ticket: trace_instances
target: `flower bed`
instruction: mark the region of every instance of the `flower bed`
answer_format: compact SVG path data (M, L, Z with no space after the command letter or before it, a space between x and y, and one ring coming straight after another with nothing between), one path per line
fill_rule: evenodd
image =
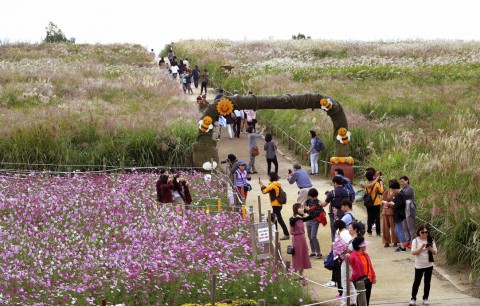
M279 266L269 261L257 266L251 259L251 245L247 221L242 221L239 215L224 210L216 214L206 214L204 210L178 211L171 209L157 208L154 201L156 176L151 174L101 175L77 175L71 178L59 177L44 178L34 174L25 178L15 177L0 177L0 184L0 293L0 304L56 305L60 304L99 305L103 298L110 304L124 303L128 305L180 305L184 303L208 303L211 299L210 274L217 274L217 299L260 298L277 301L284 299L291 305L305 294L297 285L284 276ZM199 180L200 175L195 174L191 177L194 202L201 203L202 199L218 196L217 183Z

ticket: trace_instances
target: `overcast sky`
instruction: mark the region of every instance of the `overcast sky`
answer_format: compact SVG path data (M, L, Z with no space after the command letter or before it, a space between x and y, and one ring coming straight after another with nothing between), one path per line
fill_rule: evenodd
M0 0L0 41L13 43L18 42L40 42L45 36L45 28L50 21L56 24L68 38L75 36L77 43L138 43L149 49L161 50L167 43L184 39L217 38L236 40L277 39L290 39L293 34L301 33L316 39L353 40L455 39L480 41L480 0L362 0L294 0L290 1L278 0L244 0L240 1L222 0L188 0L172 1L158 0L154 1L138 0L134 1L88 0Z

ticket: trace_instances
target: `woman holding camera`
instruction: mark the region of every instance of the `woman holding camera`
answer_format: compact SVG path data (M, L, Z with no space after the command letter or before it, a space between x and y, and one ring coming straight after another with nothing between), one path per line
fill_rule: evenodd
M432 236L430 236L430 230L427 224L423 224L416 230L417 238L412 241L412 246L411 251L412 255L415 255L415 273L414 282L412 288L412 296L409 305L416 305L416 297L423 275L425 275L424 282L423 305L429 305L429 301L428 301L430 289L430 285L433 269L433 261L434 263L433 255L437 254L437 249Z
M182 201L187 209L188 209L192 202L192 198L189 189L189 184L188 182L181 173L177 173L174 177L173 184L173 197L174 203L181 204Z

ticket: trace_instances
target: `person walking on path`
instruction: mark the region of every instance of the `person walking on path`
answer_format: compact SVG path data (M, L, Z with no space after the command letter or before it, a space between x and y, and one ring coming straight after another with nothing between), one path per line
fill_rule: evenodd
M297 202L303 204L307 201L309 189L313 187L310 179L306 171L302 170L300 164L297 163L293 165L293 173L290 169L287 177L287 181L291 184L296 183L299 189L297 198Z
M198 67L198 65L195 65L194 69L192 71L192 75L195 88L198 88L200 76L200 71Z
M203 94L204 89L205 90L205 94L207 94L207 87L209 80L208 76L208 72L207 69L204 69L202 74L201 75L201 93L199 94Z
M274 172L278 174L278 163L276 154L277 148L276 144L273 142L273 138L271 133L267 133L265 137L264 151L266 151L267 170L267 174L271 172L271 164L273 163L275 167L275 171Z
M258 154L259 152L258 147L256 141L256 139L262 136L263 134L264 129L263 129L257 133L253 133L253 127L248 127L247 129L249 144L249 158L250 156L248 167L250 175L251 174L256 174L257 172L255 166L255 158Z
M319 225L320 223L315 218L320 215L320 213L324 212L323 208L320 204L318 197L318 190L314 188L310 188L308 192L308 198L305 204L305 209L308 214L312 217L312 220L307 220L306 225L307 235L309 239L310 249L311 251L309 256L317 259L321 259L323 255L322 255L320 246L319 241L317 237Z
M365 176L367 180L364 187L365 194L369 194L373 200L373 207L366 207L367 213L367 232L371 237L373 224L375 224L375 228L377 236L381 236L380 212L381 206L381 196L384 192L383 181L380 176L375 176L376 174L375 169L371 168L368 168L365 173Z
M318 163L319 153L320 147L315 143L318 141L322 142L321 141L317 136L316 132L312 130L309 131L310 137L309 143L310 147L309 151L307 151L307 153L310 157L311 168L311 172L310 175L318 175Z
M304 222L308 222L312 221L313 217L305 213L303 204L297 203L293 204L293 216L289 219L290 227L290 233L292 237L292 245L295 251L295 252L292 256L292 267L302 278L304 269L308 269L312 268L312 267L308 253L308 249L305 234L305 229Z
M414 198L415 196L414 189L410 184L409 180L407 176L402 176L400 179L400 183L402 187L401 192L405 194L406 200L405 215L404 230L405 238L407 243L407 247L411 248L411 241L416 238L415 220L416 216L416 207Z
M352 273L350 279L352 282L356 282L363 278L366 280L364 280L365 288L366 292L367 306L369 305L371 295L372 285L376 283L376 275L371 260L369 256L366 252L366 246L371 243L363 239L365 238L360 236L353 239L352 244L354 251L350 255L350 264L352 269Z
M393 203L394 195L393 191L389 188L382 196L382 241L385 247L389 247L392 242L394 247L397 247L399 241L395 232L395 225L393 209L389 203ZM391 183L389 180L389 187Z
M424 224L419 226L416 232L417 238L412 241L412 247L411 252L415 257L415 273L414 282L412 286L412 296L409 305L416 305L416 298L423 275L424 277L424 282L423 305L429 305L428 301L430 290L430 285L432 276L434 259L433 255L437 254L437 249L434 241L430 234L430 230L427 224Z
M274 172L269 173L270 184L266 187L260 180L259 183L260 187L263 194L269 194L270 202L273 212L277 216L277 220L276 227L278 233L278 223L281 225L284 235L280 240L290 240L289 232L283 219L281 212L282 208L282 204L279 203L278 198L280 192L281 184L278 182L279 178L278 174Z

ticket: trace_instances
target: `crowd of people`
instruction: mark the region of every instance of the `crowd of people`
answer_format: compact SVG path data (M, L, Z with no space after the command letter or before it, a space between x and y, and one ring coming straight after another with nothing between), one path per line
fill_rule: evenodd
M298 190L291 217L288 220L288 227L282 214L283 203L279 200L282 193L277 155L278 148L271 133L264 134L265 128L256 129L257 115L255 110L248 110L235 109L231 114L219 117L216 139L220 140L223 127L227 129L229 139L240 138L243 133L248 139L248 163L231 154L221 163L227 163L230 179L241 202L245 202L251 189L251 175L257 173L256 160L260 150L256 139L264 136L265 140L263 148L269 182L264 184L259 178L258 184L262 193L268 194L277 233L282 230L283 235L279 240L289 240L295 251L292 257L292 268L303 278L303 271L312 267L311 260L324 258L318 237L319 229L329 223L331 250L328 250L334 259L331 280L324 286L337 288L339 293L336 297L341 300L341 305L347 305L346 285L349 279L350 305L356 305L356 284L361 281L364 285L367 305L369 305L372 289L377 280L373 262L367 251L367 246L372 243L364 237L375 235L381 237L383 246L387 248L393 245L395 252L402 253L408 250L415 256L415 266L414 281L412 286L410 305L415 305L422 277L424 283L423 304L428 305L429 294L433 267L433 256L438 251L427 224L415 228L416 207L414 190L407 176L389 180L387 186L383 183L382 173L368 167L365 172L365 182L361 186L366 197L365 204L367 215L366 224L356 218L352 208L356 193L350 181L341 168L337 168L331 182L333 189L326 192L324 200L320 199L318 190L313 186L310 176L318 176L318 161L320 152L324 149L322 142L314 130L309 131L308 150L304 153L310 158L310 172L305 171L300 164L295 163L285 179L290 184L296 184ZM200 70L197 64L191 71L188 59L178 60L171 49L166 60L162 58L159 63L160 67L166 67L174 80L178 77L186 94L193 94L191 83L197 88L201 85L201 92L197 99L200 112L210 105L206 99L207 87L209 82L207 69ZM171 174L163 170L157 183L157 195L159 203L174 203L189 206L192 202L188 183L181 174ZM214 100L217 101L224 96L223 90L219 90ZM347 275L347 255L350 263L349 275ZM232 95L238 96L236 89ZM253 92L246 92L247 97Z
M264 184L260 179L258 183L263 194L268 194L275 221L276 230L283 232L282 240L290 240L295 251L292 257L292 267L301 277L304 270L312 267L311 259L322 259L323 255L318 238L320 224L326 225L329 219L332 251L336 263L332 269L332 278L325 286L339 288L337 298L341 300L341 305L346 305L346 291L347 277L350 282L350 305L356 305L356 291L355 284L360 281L364 283L367 305L369 304L371 293L376 280L374 265L366 249L371 242L365 240L365 236L371 236L375 234L381 238L385 249L393 244L395 252L405 252L408 248L415 257L415 274L410 305L414 305L422 277L424 277L423 305L428 305L429 292L433 263L432 255L437 253L435 243L429 234L428 225L422 225L411 233L413 223L406 218L415 218L415 209L414 191L407 176L402 176L400 180L394 179L389 180L388 189L384 187L381 173L372 168L367 168L365 172L366 181L362 185L364 193L372 197L372 206L367 206L367 220L365 224L357 219L352 209L355 198L355 192L349 179L344 176L344 171L340 168L335 169L335 175L331 180L333 189L326 192L324 200L320 200L318 190L314 188L309 175L297 162L288 173L287 182L298 187L296 202L293 206L293 214L286 224L282 211L283 205L278 201L282 186L279 180L277 164L274 172L269 170L269 184ZM230 154L227 161L236 174L234 178L240 194L246 199L247 195L245 188L251 178L245 169L246 163L237 159L235 155ZM346 259L347 253L350 260L350 275L346 274ZM266 137L265 149L267 152L268 142Z

